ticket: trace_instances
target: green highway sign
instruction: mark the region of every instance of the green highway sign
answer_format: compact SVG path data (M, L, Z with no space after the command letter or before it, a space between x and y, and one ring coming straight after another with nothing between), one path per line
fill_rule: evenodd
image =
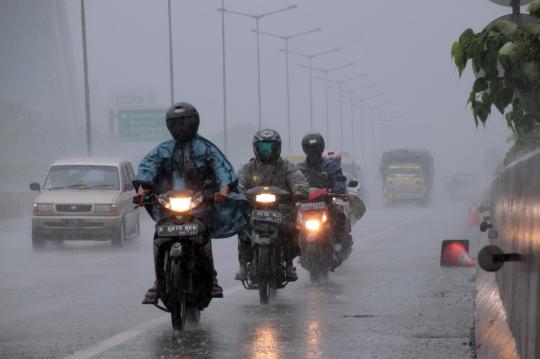
M130 110L118 110L118 119L119 137L122 142L149 142L162 141L171 137L166 127L165 120L165 109L132 109Z

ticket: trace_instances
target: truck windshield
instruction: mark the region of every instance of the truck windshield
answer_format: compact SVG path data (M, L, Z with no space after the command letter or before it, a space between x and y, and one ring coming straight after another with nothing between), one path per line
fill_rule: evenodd
M421 170L417 168L391 168L388 173L392 176L401 176L414 177L421 176L422 174Z
M50 190L63 189L94 189L119 190L119 176L117 167L113 166L76 165L59 165L51 167L44 183L44 189Z

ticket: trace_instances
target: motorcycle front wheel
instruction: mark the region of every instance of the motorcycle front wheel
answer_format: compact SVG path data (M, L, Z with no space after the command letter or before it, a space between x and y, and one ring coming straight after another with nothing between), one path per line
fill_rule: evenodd
M185 326L188 310L187 311L186 301L181 291L181 270L179 261L171 261L170 270L172 288L169 308L171 315L171 320L173 329L178 331L182 330Z
M274 294L271 287L271 280L272 276L271 269L271 256L272 254L269 246L259 246L257 253L257 259L258 283L260 302L260 304L265 305L269 303L270 296Z

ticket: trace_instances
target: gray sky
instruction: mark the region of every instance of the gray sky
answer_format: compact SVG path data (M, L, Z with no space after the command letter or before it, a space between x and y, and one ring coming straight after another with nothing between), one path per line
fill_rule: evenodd
M399 112L393 125L398 144L430 148L435 156L444 156L450 168L473 167L482 161L485 151L497 146L504 150L507 133L501 116L495 113L486 129L475 129L466 101L474 76L467 70L460 81L449 54L452 43L467 26L479 31L492 20L511 11L486 0L421 1L307 0L275 1L249 0L226 0L226 7L234 10L257 13L297 4L298 9L261 19L261 30L285 34L298 32L321 26L323 31L290 41L290 49L310 53L340 47L344 51L314 60L314 66L330 67L352 61L357 62L356 66L334 73L332 77L341 79L365 72L367 77L351 82L347 87L353 89L372 84L378 86L371 93L382 91L385 95L371 103L393 102L380 113ZM169 102L168 72L167 2L143 0L93 0L86 1L92 105L96 125L104 125L105 112L112 106L112 95L121 92L155 93L158 105L165 107ZM173 17L176 99L190 101L198 107L202 115L201 132L209 137L217 136L222 127L222 115L220 14L216 10L222 1L173 1ZM228 100L230 125L257 124L256 59L255 35L250 31L254 26L253 20L228 14L226 20L227 42ZM280 40L261 36L262 72L263 124L284 133L286 128L284 55L278 50L283 46ZM306 71L296 65L307 62L301 58L291 57L291 86L294 152L299 151L300 138L309 128L308 76ZM80 18L79 1L67 1L76 59L80 65ZM314 81L315 128L324 131L324 89L321 81ZM329 141L333 147L338 147L338 101L336 91L330 90L330 114L334 121ZM350 118L348 102L344 102L346 137L345 146L350 148ZM470 157L469 164L463 164L464 155ZM139 147L143 153L149 145ZM247 145L251 133L245 135Z

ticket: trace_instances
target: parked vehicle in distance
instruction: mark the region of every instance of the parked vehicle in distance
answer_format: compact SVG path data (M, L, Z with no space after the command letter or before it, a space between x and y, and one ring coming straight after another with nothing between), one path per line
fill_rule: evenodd
M134 175L133 167L129 161L123 160L99 158L80 158L55 161L50 167L42 185L35 183L30 183L30 189L39 192L33 203L32 228L32 243L35 248L43 247L47 240L55 241L68 240L110 240L113 246L120 246L124 240L138 236L140 228L139 214L131 202L135 193L132 183Z
M463 172L452 175L445 178L445 188L450 195L451 199L473 199L479 195L479 180L477 175L473 173L467 173Z

